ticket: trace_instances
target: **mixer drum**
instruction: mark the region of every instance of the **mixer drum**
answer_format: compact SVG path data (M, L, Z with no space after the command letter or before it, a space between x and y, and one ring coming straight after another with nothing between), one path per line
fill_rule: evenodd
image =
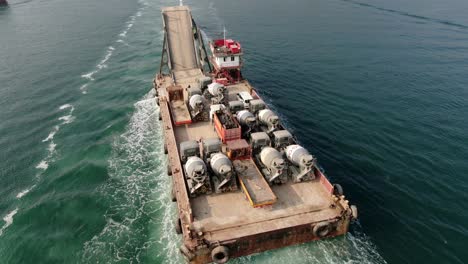
M200 109L198 108L203 108L203 99L201 95L196 94L192 96L191 96L189 100L189 104L191 108L191 109L198 110Z
M268 109L263 109L258 112L258 117L260 122L268 126L270 130L270 132L276 128L279 122L279 117L272 111Z
M253 114L250 112L246 110L242 110L237 113L237 119L238 119L240 124L242 125L249 126L254 122L255 122L255 118Z
M202 159L198 157L192 156L193 157L189 157L185 165L185 169L188 177L193 179L197 183L202 181L203 176L205 176L206 172L206 166Z
M280 152L275 149L271 147L264 147L260 153L260 159L263 164L269 168L274 167L276 168L285 166L284 165L284 161ZM275 160L276 164L272 164Z
M292 163L297 166L312 166L313 164L314 159L312 155L310 155L308 151L304 148L299 145L291 145L286 148L286 155L288 159Z
M222 178L227 178L231 176L232 174L232 163L230 159L225 155L221 153L217 153L212 156L210 161L210 165L215 175Z
M216 97L217 96L222 95L224 90L224 86L222 84L218 83L212 83L208 85L208 91L211 95Z

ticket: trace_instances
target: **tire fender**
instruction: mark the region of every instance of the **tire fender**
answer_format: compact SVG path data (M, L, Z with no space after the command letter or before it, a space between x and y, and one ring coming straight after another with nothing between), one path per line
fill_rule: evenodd
M168 176L171 176L172 175L172 171L171 166L169 163L167 166L167 172Z
M352 220L356 220L358 217L358 210L356 206L355 205L351 205L350 207Z
M219 264L223 264L227 262L229 259L229 249L225 246L216 246L211 252L212 261L215 263Z
M173 187L171 190L171 200L172 202L176 202L177 200L175 193L175 191Z
M176 233L178 234L182 234L182 228L180 218L176 218L174 224Z
M314 236L321 238L325 237L331 233L332 229L332 223L328 222L320 222L314 226L313 231Z
M342 196L344 194L342 186L339 184L333 184L333 194L337 196Z

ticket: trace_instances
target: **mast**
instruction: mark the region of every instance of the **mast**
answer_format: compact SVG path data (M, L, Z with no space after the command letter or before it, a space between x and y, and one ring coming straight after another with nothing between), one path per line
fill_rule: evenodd
M223 44L226 48L226 33L225 26L223 26Z

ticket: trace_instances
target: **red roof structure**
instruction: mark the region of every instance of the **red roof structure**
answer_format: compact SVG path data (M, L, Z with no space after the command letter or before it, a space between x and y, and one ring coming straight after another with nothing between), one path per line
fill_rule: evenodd
M215 53L232 54L239 54L241 51L241 47L240 43L231 39L218 39L213 41L213 49Z

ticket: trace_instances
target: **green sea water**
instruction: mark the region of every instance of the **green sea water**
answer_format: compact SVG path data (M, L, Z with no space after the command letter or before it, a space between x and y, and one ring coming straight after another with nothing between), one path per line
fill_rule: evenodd
M304 146L317 156L332 182L341 183L348 198L359 207L360 219L351 226L351 232L343 237L285 248L238 259L233 263L466 263L468 238L467 188L468 126L468 3L460 0L438 1L329 0L269 1L184 0L192 9L192 14L208 39L219 37L226 26L228 36L240 40L245 51L244 76L253 84ZM158 108L151 90L153 77L159 66L163 37L160 7L180 4L170 0L81 0L9 0L10 5L0 9L0 263L183 263L178 250L180 239L174 231L175 204L170 201L170 178L166 175Z

